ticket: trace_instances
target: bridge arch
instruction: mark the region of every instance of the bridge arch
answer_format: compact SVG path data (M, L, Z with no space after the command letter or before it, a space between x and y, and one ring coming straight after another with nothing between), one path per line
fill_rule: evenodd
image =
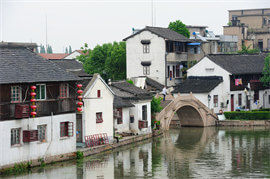
M190 93L190 95L184 96L179 95L173 100L158 114L157 113L156 119L160 121L162 130L168 130L172 119L175 113L177 114L180 120L181 125L184 126L199 126L201 127L206 126L210 126L215 125L215 121L217 120L217 116L207 107Z

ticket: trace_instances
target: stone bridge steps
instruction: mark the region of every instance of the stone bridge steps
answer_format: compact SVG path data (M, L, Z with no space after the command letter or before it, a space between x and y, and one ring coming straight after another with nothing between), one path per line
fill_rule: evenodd
M163 109L173 100L166 100L164 101L162 100L160 105L164 108Z

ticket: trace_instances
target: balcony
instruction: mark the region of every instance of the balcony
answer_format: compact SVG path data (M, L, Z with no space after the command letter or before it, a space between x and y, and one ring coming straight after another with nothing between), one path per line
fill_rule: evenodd
M55 114L69 113L74 112L75 114L76 106L76 100L73 98L66 98L64 99L51 99L47 100L39 101L36 102L37 110L37 115L36 117L46 116L50 116L52 112L55 116ZM18 104L29 105L30 107L31 103L32 102L27 101L23 103L0 103L0 120L10 120L15 119L15 112L16 104L18 107ZM22 117L25 118L25 116Z
M174 62L188 61L187 60L187 52L176 52L178 51L174 52L168 53L167 57L167 61Z

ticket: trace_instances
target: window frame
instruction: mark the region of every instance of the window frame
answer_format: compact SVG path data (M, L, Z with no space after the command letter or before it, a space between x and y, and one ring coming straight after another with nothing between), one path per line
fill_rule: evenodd
M122 116L123 113L122 108L118 108L116 109L118 113L119 111L119 116L117 118L117 124L120 125L118 124L123 124L123 114Z
M96 123L103 123L103 121L102 112L97 112L96 115Z
M143 75L150 75L150 66L143 66Z
M147 105L142 105L142 119L143 121L147 121Z
M11 131L10 135L11 134L10 142L11 146L14 146L22 144L21 143L21 128L12 128ZM15 138L15 143L14 141Z
M11 96L10 97L11 103L20 103L22 100L21 101L22 97L21 87L18 85L14 86L11 86L10 90L10 94ZM15 101L13 97L14 92L13 88L16 88L15 96L17 93L18 95L16 99Z
M69 96L69 84L67 83L61 83L59 89L59 98L68 98ZM64 93L65 95L66 96L63 95ZM45 92L46 94L46 89ZM46 95L45 98L46 100ZM63 89L64 87L64 91Z
M218 107L218 95L213 95L213 103L214 107Z
M150 53L150 44L143 44L143 53Z
M40 101L45 100L46 100L47 96L46 93L46 84L42 83L43 84L36 84L36 100ZM44 91L45 95L44 93L44 99L38 98L38 87L39 89L39 94L40 92L39 97L43 96L41 94L41 86L44 86Z
M47 125L45 124L41 125L37 125L38 135L38 141L41 142L45 142L46 141Z
M70 122L66 121L64 122L60 122L60 138L64 137L68 137L68 123Z
M242 106L242 94L238 94L238 106Z

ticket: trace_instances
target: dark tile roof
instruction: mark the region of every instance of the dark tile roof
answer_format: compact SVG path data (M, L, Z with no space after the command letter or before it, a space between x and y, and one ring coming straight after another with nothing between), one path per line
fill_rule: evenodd
M84 71L83 66L83 64L74 59L61 59L59 60L50 60L53 62L60 66L60 67L64 69L68 72L71 72L77 76L82 77L91 77L91 75L90 75Z
M67 72L59 67L54 63L39 56L30 50L24 47L0 46L0 84L23 83L46 82L70 81L76 81L80 79L72 74Z
M112 90L114 91L115 95L121 97L122 99L133 100L137 100L152 99L151 93L150 93L146 90L140 88L125 81L120 81L118 82L112 82L111 85L110 84Z
M169 29L170 28L154 27L146 26L145 28L130 36L129 36L122 40L125 41L130 38L144 31L149 31L165 39L173 41L185 42L189 42L193 41L184 36L174 31Z
M134 105L128 101L124 100L120 97L116 96L114 96L114 100L113 104L114 108L130 107L134 107Z
M156 89L157 90L162 90L163 88L165 86L156 81L148 77L147 76L146 81L147 86L151 86L151 87Z
M266 57L265 54L249 55L220 55L216 54L218 55L208 55L207 57L212 61L227 71L231 73L236 75L247 74L258 74L262 73L262 71L264 64L264 58Z
M191 93L189 92L196 93L205 93L209 92L221 83L223 80L221 76L199 76L190 76L182 83L177 86L176 86L175 90L172 91L172 93L179 93L177 92L184 93Z

